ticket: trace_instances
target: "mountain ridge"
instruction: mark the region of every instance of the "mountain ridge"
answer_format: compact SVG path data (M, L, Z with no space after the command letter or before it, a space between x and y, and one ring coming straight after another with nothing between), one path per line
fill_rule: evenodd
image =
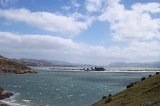
M25 58L21 58L19 59L11 59L13 60L20 63L24 64L28 66L43 66L41 67L45 66L47 67L54 66L67 67L71 67L84 66L91 66L93 65L83 64L72 63L64 61L51 60L47 60L43 59L45 60L37 59L31 59Z
M160 61L156 61L158 62L151 62L137 63L136 62L134 63L119 62L111 63L105 66L109 67L131 67L144 68L160 68Z

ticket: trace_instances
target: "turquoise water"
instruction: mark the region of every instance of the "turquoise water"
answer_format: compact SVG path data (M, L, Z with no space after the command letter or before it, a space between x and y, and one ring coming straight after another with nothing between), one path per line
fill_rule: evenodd
M110 94L114 94L124 89L127 84L131 82L139 80L141 77L150 75L152 73L148 72L96 72L68 72L62 71L58 72L53 72L47 71L43 69L44 70L36 70L40 73L35 74L31 74L17 75L13 74L9 75L0 75L0 86L1 86L15 93L15 94L16 95L9 99L8 99L4 101L9 103L13 106L89 106L99 99L101 99L102 96Z

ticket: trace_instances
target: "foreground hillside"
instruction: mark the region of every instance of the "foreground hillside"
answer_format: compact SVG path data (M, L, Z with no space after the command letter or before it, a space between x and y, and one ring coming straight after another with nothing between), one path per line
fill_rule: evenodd
M92 105L95 106L160 106L160 74L155 75L151 76L146 79L141 79L144 81L140 81L135 84L131 87L130 87L123 91L113 96L109 97L103 97L102 100L101 100L96 103Z
M0 56L0 73L13 73L20 74L27 73L31 73L34 71L30 70L32 69L20 63L14 61L10 59L6 58L2 56Z

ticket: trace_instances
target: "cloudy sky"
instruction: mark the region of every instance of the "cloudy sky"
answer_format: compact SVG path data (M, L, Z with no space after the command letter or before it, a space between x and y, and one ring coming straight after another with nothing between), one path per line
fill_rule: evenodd
M160 61L160 0L0 0L0 54L8 57L15 58L30 58L41 59L60 60L78 63L97 64L107 64L113 62L147 62Z

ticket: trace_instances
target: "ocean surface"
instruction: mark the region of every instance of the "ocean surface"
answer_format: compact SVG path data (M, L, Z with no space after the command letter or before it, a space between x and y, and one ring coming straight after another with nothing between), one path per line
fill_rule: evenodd
M6 74L0 75L0 86L16 94L14 96L8 99L7 99L3 101L8 103L12 106L89 106L94 103L98 100L102 98L102 96L110 94L114 94L124 89L126 85L132 82L137 81L141 78L150 74L153 74L153 72L85 72L81 71L71 72L73 71L67 72L62 70L58 71L49 71L43 68L43 69L40 68L35 70L39 72L35 74L25 74L21 75L11 74Z

